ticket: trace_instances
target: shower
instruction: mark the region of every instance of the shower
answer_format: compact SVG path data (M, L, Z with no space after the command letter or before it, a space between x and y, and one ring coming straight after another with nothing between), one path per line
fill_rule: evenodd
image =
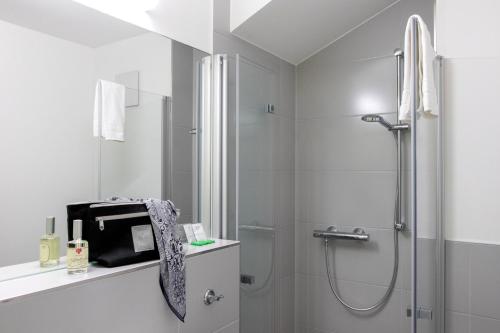
M338 291L334 280L332 276L329 260L329 239L341 239L361 241L368 241L369 237L362 228L357 228L351 233L347 233L337 232L335 228L331 227L324 231L315 231L313 237L324 238L324 251L325 263L329 285L332 292L339 302L348 309L357 312L368 312L376 310L385 304L388 300L395 286L399 264L399 233L405 229L405 225L401 219L401 200L400 196L401 172L401 159L400 152L401 136L399 131L408 129L408 124L391 124L384 120L383 116L377 115L364 115L361 119L368 122L378 122L389 130L393 132L396 144L397 158L397 176L395 193L394 216L393 232L394 242L394 256L392 277L388 288L384 295L375 304L365 307L356 307L351 305L343 299Z
M402 219L401 189L402 153L402 133L410 128L409 124L397 122L393 125L387 121L379 114L366 114L361 117L361 121L372 123L379 123L394 135L396 150L396 182L393 221L393 253L394 251L392 276L388 287L384 295L376 302L369 306L361 307L357 307L350 304L342 298L339 292L330 267L329 248L330 239L340 239L352 241L369 241L369 235L361 228L355 228L351 233L347 232L338 232L334 226L330 226L327 230L315 230L313 234L314 238L323 238L324 246L324 254L326 271L330 288L336 299L346 308L351 311L361 313L365 313L377 310L387 303L394 289L396 283L399 265L399 232L406 230L406 225ZM400 71L403 54L400 50L396 50L395 54L397 61L398 70L397 83L397 105L400 106L401 90L401 71ZM399 119L399 106L396 115Z

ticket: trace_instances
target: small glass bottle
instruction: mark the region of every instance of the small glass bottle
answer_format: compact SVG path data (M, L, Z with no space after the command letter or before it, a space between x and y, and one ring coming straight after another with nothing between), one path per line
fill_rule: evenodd
M88 269L88 242L82 239L82 220L73 220L73 240L69 241L67 245L67 256L66 260L67 266L67 270L69 274L73 274L86 273Z
M60 249L60 238L55 233L55 217L51 216L46 218L46 233L42 236L40 240L39 257L40 267L48 267L55 266L59 264Z

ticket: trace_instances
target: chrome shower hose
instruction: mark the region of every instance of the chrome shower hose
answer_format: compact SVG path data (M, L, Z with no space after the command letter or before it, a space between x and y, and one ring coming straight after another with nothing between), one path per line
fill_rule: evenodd
M328 246L328 241L329 240L325 239L325 261L328 279L331 290L334 295L341 304L348 309L353 311L360 312L369 312L374 310L380 307L385 304L388 300L391 294L394 289L397 277L399 258L398 234L398 230L394 229L394 259L393 272L389 287L381 299L374 304L370 306L366 307L356 307L351 305L344 300L342 298L337 290L335 283L333 280L331 272L329 263Z
M398 234L401 229L397 227L401 224L401 218L399 212L399 199L400 187L399 178L397 176L395 193L394 220L394 227L393 231L394 235L394 257L392 277L388 289L379 301L372 305L367 307L356 307L351 305L344 300L342 298L336 287L336 285L332 276L329 261L328 248L328 239L324 238L325 246L324 245L325 252L325 263L330 289L338 301L347 309L357 312L369 312L377 309L383 305L389 300L390 296L394 289L397 278L399 262L399 238ZM397 136L395 134L396 144L396 149L399 149L399 144L397 140Z

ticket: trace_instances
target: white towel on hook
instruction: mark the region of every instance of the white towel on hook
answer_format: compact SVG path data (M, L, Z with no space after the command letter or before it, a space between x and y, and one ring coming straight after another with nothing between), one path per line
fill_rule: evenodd
M408 20L405 33L404 50L404 78L399 120L404 121L411 121L411 110L410 101L412 92L411 89L411 83L415 74L412 69L412 42L411 42L413 26L411 23L413 18L416 18L418 23L417 44L417 50L418 86L417 90L419 95L417 110L422 111L427 114L438 115L438 111L437 94L434 79L434 61L436 54L433 48L429 31L425 23L419 15L412 15Z
M112 82L99 79L96 85L95 96L94 111L93 132L96 137L102 136L106 140L124 141L125 111L125 86Z

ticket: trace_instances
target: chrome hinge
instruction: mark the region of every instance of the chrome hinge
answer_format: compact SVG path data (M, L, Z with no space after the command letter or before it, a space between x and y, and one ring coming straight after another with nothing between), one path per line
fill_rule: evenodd
M243 284L251 285L254 284L255 280L255 276L246 274L241 274L240 277L240 283Z
M417 315L417 319L430 320L432 320L433 316L433 312L432 308L422 307L417 307L416 313ZM412 317L412 310L411 308L407 308L406 312L406 316L408 317Z
M394 224L394 228L398 231L405 231L407 226L406 227L406 223L402 222L400 223L396 223Z

